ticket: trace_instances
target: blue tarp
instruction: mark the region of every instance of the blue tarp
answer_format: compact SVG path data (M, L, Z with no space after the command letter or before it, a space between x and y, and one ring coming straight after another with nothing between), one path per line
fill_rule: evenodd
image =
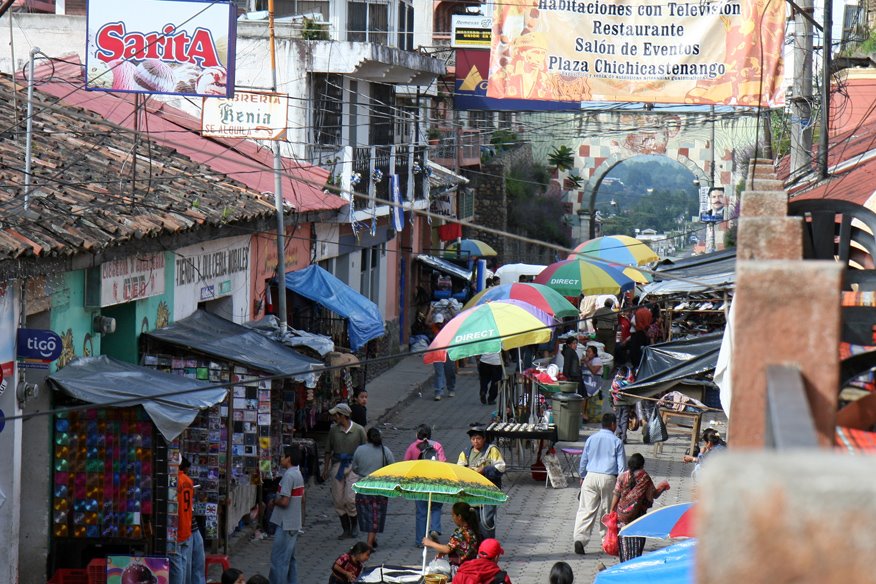
M287 289L322 305L339 315L348 319L348 334L352 350L357 351L369 341L384 335L384 322L376 304L354 290L318 265L312 265L300 270L287 273L285 279Z
M686 584L694 582L693 568L696 544L696 540L693 539L655 551L613 566L597 574L594 584Z

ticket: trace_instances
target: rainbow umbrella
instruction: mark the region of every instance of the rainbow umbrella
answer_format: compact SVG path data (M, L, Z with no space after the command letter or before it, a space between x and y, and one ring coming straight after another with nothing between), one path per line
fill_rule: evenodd
M642 242L632 237L621 235L605 236L586 241L576 246L575 253L571 254L568 259L590 259L608 261L624 265L643 265L657 261L659 257L652 249Z
M661 539L693 537L693 517L695 508L692 502L674 504L658 508L625 525L620 531L619 535L626 537L641 537Z
M649 274L635 267L618 264L613 262L603 261L585 258L572 254L567 258L571 260L578 259L582 259L589 262L602 265L606 265L617 270L618 270L638 284L649 284L653 279Z
M453 361L472 356L498 352L528 345L545 343L550 340L553 319L550 315L527 303L514 300L490 302L462 311L446 323L429 346L429 351L423 356L424 363L445 362L448 358Z
M521 301L529 304L556 318L560 318L568 316L578 316L579 310L560 294L551 288L540 284L526 283L511 283L488 288L480 292L470 299L464 308L469 308L489 302L511 299Z
M612 267L602 262L593 262L577 259L557 262L548 266L533 280L537 283L547 285L564 296L571 297L576 297L581 294L585 295L610 294L616 295L635 287L635 281L623 274L620 269Z
M463 239L449 245L444 252L444 257L454 257L458 256L465 257L493 257L498 255L495 249L489 245L479 240L473 239Z

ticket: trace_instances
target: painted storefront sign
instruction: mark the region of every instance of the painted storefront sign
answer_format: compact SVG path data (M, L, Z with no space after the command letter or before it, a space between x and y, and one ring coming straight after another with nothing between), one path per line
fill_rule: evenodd
M491 45L492 23L492 18L479 15L452 15L451 27L452 25L451 47L458 48L478 47L488 49Z
M179 249L175 251L174 300L174 318L180 319L193 313L200 302L206 302L233 295L235 299L235 306L245 307L249 306L249 288L251 249L251 239L248 235L212 241ZM241 315L235 314L235 318Z
M237 91L232 98L204 99L202 107L202 134L206 136L236 138L245 138L265 140L280 140L285 138L288 118L287 95L275 93L245 92Z
M100 272L100 293L99 306L104 307L164 294L165 290L165 257L164 252L134 256L103 263L99 268Z
M206 2L195 0L132 0L128 2L113 0L88 0L87 8L86 89L90 90L161 94L229 97L233 94L236 21L236 5L232 2Z
M583 2L579 0L517 0L498 5L494 12L488 97L540 100L646 102L772 106L784 103L782 84L785 5L767 0L737 0L653 3L637 2Z

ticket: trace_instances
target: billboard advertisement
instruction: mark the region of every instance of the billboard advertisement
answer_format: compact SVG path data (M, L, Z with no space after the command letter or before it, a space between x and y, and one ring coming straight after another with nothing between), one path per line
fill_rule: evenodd
M580 108L580 104L576 102L546 101L519 99L495 99L487 97L487 80L489 69L490 51L479 49L456 49L456 76L454 94L454 108L458 110L522 111L575 111Z
M451 48L462 48L475 47L489 49L491 45L492 18L479 15L462 15L454 14L452 17L452 25Z
M236 26L236 8L233 2L205 2L197 0L132 0L126 3L115 0L88 0L87 9L86 90L178 95L230 97L234 92L234 50Z
M204 99L202 107L202 135L206 136L232 138L246 138L264 140L281 140L285 138L288 118L287 96L277 93L236 91L232 98L220 98Z
M737 0L653 3L640 2L618 3L572 0L512 0L494 7L490 71L487 93L488 97L541 100L714 104L768 107L784 103L782 84L785 5L769 0Z

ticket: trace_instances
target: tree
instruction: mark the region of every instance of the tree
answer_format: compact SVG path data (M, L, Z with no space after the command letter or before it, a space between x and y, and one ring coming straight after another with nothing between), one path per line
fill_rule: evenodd
M549 165L558 172L572 169L574 165L574 157L572 149L564 145L559 147L554 147L553 151L548 156Z

